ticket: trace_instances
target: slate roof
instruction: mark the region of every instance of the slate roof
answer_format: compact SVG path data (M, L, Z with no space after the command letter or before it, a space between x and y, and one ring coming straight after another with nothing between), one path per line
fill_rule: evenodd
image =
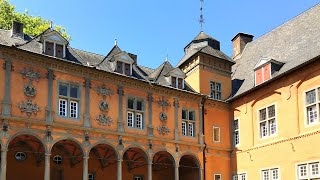
M186 62L193 56L197 53L200 52L225 60L231 63L234 63L234 61L228 56L221 51L220 52L220 47L213 47L212 44L214 43L219 45L217 46L220 46L220 42L216 40L202 31L185 47L185 55L182 58L178 63L176 67L179 67ZM201 42L205 42L203 41L208 41L208 45L195 48L188 48L188 46ZM186 51L186 48L187 49L189 50Z
M301 14L293 19L287 22L248 44L239 58L235 60L236 62L232 69L233 75L232 73L233 96L231 100L249 91L255 87L254 80L254 67L262 57L265 57L273 59L284 64L278 72L274 74L272 78L279 76L319 56L320 52L320 4L317 5ZM265 84L263 83L258 86L262 86Z
M111 49L107 55L102 55L74 48L73 48L68 44L66 48L66 57L60 60L65 60L69 61L86 66L109 72L119 74L115 72L116 64L116 59L120 56L124 54L131 58L129 54L122 50L116 45ZM48 55L43 54L44 50L41 38L49 33L56 32L55 30L49 28L39 35L35 37L31 37L25 34L24 37L25 38L11 37L11 30L4 30L0 29L0 45L10 46L14 46L20 49L31 52L43 55L48 57ZM131 78L141 79L150 83L154 83L165 86L171 86L171 84L165 76L169 72L175 68L168 62L164 63L164 66L161 66L156 69L154 69L138 65L135 59L131 59L135 62L132 65L132 74ZM195 92L194 90L187 85L186 90L190 91ZM150 82L151 77L156 77L156 82Z

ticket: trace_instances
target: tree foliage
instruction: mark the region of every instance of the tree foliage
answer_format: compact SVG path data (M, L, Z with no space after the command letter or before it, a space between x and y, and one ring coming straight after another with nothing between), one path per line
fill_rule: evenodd
M29 15L27 10L26 9L24 13L16 12L15 10L15 6L11 5L8 1L9 0L0 0L0 29L4 29L8 30L11 29L12 25L12 21L16 21L20 22L24 24L24 33L29 35L32 36L37 36L50 27L51 22L48 20L44 19L41 17L33 16ZM59 32L64 37L68 40L71 40L71 36L67 34L66 29L65 27L58 25L54 25L55 30Z

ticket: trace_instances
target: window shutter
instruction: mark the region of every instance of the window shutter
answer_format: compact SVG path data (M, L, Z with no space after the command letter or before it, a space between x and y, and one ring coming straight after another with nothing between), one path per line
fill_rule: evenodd
M54 54L54 44L50 42L46 42L45 47L45 54L48 55L53 56Z

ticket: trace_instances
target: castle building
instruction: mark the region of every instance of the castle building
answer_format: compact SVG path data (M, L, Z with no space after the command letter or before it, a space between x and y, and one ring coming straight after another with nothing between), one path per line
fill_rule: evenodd
M202 31L184 48L185 54L176 66L171 65L167 58L156 70L139 65L137 55L124 51L116 44L105 56L73 48L66 39L55 30L50 28L34 38L23 33L23 23L13 22L12 30L0 30L0 62L3 68L0 72L0 127L1 163L0 180L29 179L61 180L68 179L98 180L102 179L119 180L217 180L226 179L241 180L320 179L320 154L317 149L320 137L320 23L320 4L312 8L266 34L254 40L251 34L239 33L233 39L233 53L231 58L220 50L220 42Z

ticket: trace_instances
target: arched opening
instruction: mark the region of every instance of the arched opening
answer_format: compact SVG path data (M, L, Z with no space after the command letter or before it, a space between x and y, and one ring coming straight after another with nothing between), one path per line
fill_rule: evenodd
M138 148L130 148L126 150L123 156L122 169L122 179L126 179L131 180L131 179L136 180L140 179L143 180L147 179L148 170L147 169L147 158L148 160L146 153L142 150Z
M175 166L174 159L171 154L165 151L160 151L155 154L153 158L152 172L153 176L153 180L163 180L165 176L165 178L167 180L174 180L175 178Z
M105 144L98 144L93 147L90 151L89 156L89 168L88 173L89 179L93 179L98 180L103 179L116 180L117 178L117 160L118 160L116 152L114 148L109 145Z
M7 161L7 179L32 179L39 180L44 178L44 163L45 151L43 143L36 137L31 135L23 134L25 135L19 135L11 140L8 146Z
M181 157L179 164L179 179L187 180L191 180L200 179L200 175L199 173L200 169L199 167L199 163L195 157L191 155L185 155Z
M55 143L51 151L51 180L76 179L82 179L83 173L83 151L79 144L71 140L67 139L65 140L61 140Z

